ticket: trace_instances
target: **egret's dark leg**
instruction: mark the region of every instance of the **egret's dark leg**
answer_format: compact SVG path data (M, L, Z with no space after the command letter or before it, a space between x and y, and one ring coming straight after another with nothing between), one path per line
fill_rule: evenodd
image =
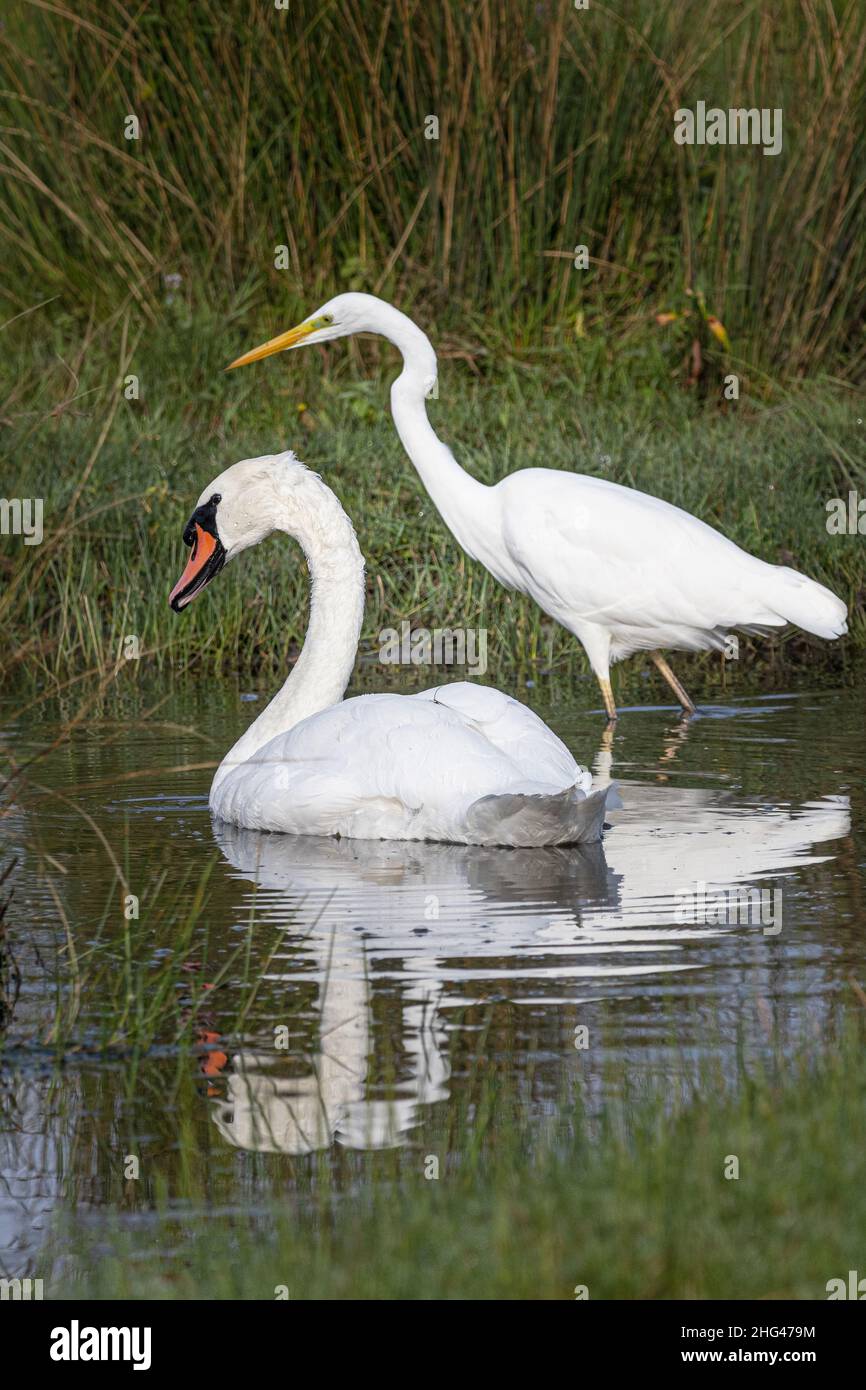
M671 688L680 704L687 713L695 713L695 707L689 696L660 651L652 651L650 654L653 661L659 671Z

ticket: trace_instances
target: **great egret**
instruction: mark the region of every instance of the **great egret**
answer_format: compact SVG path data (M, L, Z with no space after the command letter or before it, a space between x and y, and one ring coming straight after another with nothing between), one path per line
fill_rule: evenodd
M170 597L171 607L179 613L232 558L280 529L302 544L311 578L310 618L303 649L283 687L223 759L213 780L209 805L217 818L247 828L302 834L402 840L436 840L470 844L529 846L595 841L601 837L607 792L591 792L592 777L535 713L491 687L462 683L441 686L410 697L387 693L342 699L355 662L364 608L364 563L352 524L333 492L290 452L236 462L205 488L183 533L192 554Z
M429 425L425 402L437 379L436 355L426 335L404 313L372 295L349 293L336 296L300 324L230 363L234 368L295 347L368 331L386 338L402 353L404 368L391 387L391 410L400 439L443 519L465 551L505 585L529 595L582 642L600 686L609 720L617 718L610 681L610 664L640 650L646 650L686 711L695 707L659 649L723 649L732 629L760 634L792 623L822 638L834 639L847 632L845 603L825 587L787 567L769 564L747 553L704 522L659 498L595 477L541 468L521 469L489 487L468 475Z

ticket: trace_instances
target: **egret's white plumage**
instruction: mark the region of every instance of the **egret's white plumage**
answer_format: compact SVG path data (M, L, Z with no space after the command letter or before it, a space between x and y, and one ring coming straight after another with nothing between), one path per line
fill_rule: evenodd
M304 834L526 846L593 841L602 835L606 793L591 793L591 774L577 765L566 747L535 713L495 689L469 683L446 684L410 697L387 693L342 699L355 661L364 608L364 565L351 522L332 491L290 453L238 462L216 478L202 494L184 536L191 548L190 562L171 594L172 607L181 610L229 560L274 530L283 530L298 540L307 556L311 580L310 620L303 650L283 688L224 758L214 778L209 802L216 817L246 828Z
M845 604L827 588L788 568L769 564L745 552L706 523L661 499L594 477L543 468L521 469L491 487L480 483L464 471L428 423L425 402L437 379L436 357L428 338L406 315L374 296L349 292L335 297L299 326L239 358L234 367L290 348L366 331L384 336L400 350L405 366L391 389L392 414L401 440L439 512L465 551L507 586L527 594L581 640L602 689L608 714L615 715L609 677L611 664L640 649L649 651L687 709L691 703L658 649L698 650L723 647L730 631L761 632L794 624L820 637L833 639L847 632Z

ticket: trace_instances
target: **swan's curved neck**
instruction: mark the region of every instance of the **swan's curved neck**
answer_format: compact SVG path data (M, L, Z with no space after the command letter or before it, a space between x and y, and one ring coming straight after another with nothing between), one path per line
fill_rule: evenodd
M427 491L447 525L464 549L475 558L483 558L484 542L494 523L490 498L491 489L475 479L462 468L448 447L438 438L427 417L426 400L437 380L436 355L426 335L404 314L388 305L389 312L379 331L401 351L405 368L390 388L392 416L400 438Z
M291 534L302 546L308 563L311 584L309 621L302 650L283 686L223 759L214 777L214 789L230 769L251 759L268 740L294 727L301 720L340 701L352 675L364 612L364 562L351 522L337 499L315 474L308 474L304 482L294 487L291 508L275 518L275 528Z

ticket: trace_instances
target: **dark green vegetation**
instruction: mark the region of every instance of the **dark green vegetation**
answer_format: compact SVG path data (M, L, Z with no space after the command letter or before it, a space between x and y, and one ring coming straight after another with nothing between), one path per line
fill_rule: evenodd
M8 879L14 866L14 862L7 862L0 874L0 1037L12 1012L20 985L20 974L10 950L6 925L4 920L9 907L10 897L5 888Z
M7 187L0 231L7 270L2 291L11 314L58 294L52 315L112 315L125 305L151 325L159 314L166 275L183 275L183 292L224 310L233 295L263 318L294 321L298 298L312 306L339 287L372 290L436 317L465 347L509 341L530 354L572 346L583 363L639 346L655 311L681 311L694 289L727 327L735 363L791 373L828 369L861 375L866 353L862 309L866 255L866 158L859 124L866 95L866 13L857 0L814 5L808 0L705 1L697 18L693 0L616 0L578 12L570 0L374 4L302 0L283 8L234 0L216 7L178 0L129 9L119 0L79 0L70 8L17 1L0 38L3 170ZM759 147L676 146L673 113L700 100L726 107L783 108L783 153L767 158ZM687 354L689 332L652 328L665 342L671 372ZM578 243L588 246L590 270L577 273L571 263ZM286 270L274 268L276 246L286 246ZM126 139L131 115L138 119L140 139Z
M108 1219L63 1251L64 1278L54 1294L93 1297L274 1298L276 1288L288 1286L290 1298L513 1298L570 1299L577 1285L587 1285L590 1298L825 1298L827 1281L859 1266L866 1213L861 1161L866 1137L866 1061L862 1024L850 1021L827 1040L818 1060L810 1046L764 1067L744 1067L734 1095L708 1065L690 1099L671 1108L657 1095L634 1096L593 1122L573 1100L564 1100L548 1130L528 1130L504 1080L479 1059L461 1104L437 1134L426 1132L422 1148L361 1157L350 1192L338 1196L329 1167L298 1161L293 1193L257 1216L173 1217L152 1185L153 1219L119 1228ZM209 1186L205 1154L184 1164L184 1191L195 1207L204 1202ZM425 1159L440 1156L439 1180L424 1177ZM732 1155L739 1159L739 1178L724 1176ZM94 1259L87 1241L97 1241L100 1258Z
M854 118L866 85L866 11L857 3L705 4L699 25L687 0L606 4L396 5L152 5L132 17L122 4L33 5L20 0L0 36L4 205L0 213L6 311L0 379L0 473L3 496L44 496L46 544L27 550L16 537L3 537L5 666L64 680L91 669L108 678L125 635L138 634L149 657L247 672L283 666L303 631L306 583L292 555L274 544L225 577L179 624L163 602L181 557L180 528L202 486L229 461L290 445L335 485L358 526L371 574L366 638L398 619L489 628L491 673L574 680L587 669L577 643L462 557L405 462L387 415L386 379L396 366L387 344L354 342L223 376L227 361L342 288L376 290L416 314L443 355L441 399L430 412L466 467L488 480L534 463L598 472L681 503L765 558L793 563L837 590L854 609L853 636L842 648L797 639L745 649L733 683L844 677L863 643L863 538L826 536L826 501L866 491L862 380L866 157ZM674 144L674 110L703 101L784 109L784 150ZM683 663L696 691L722 681L716 657ZM637 691L628 667L616 674L620 702ZM740 401L722 399L722 376L740 376ZM575 245L588 246L589 270L573 268ZM424 138L429 115L439 118L439 140ZM275 248L287 247L287 270L275 268Z

